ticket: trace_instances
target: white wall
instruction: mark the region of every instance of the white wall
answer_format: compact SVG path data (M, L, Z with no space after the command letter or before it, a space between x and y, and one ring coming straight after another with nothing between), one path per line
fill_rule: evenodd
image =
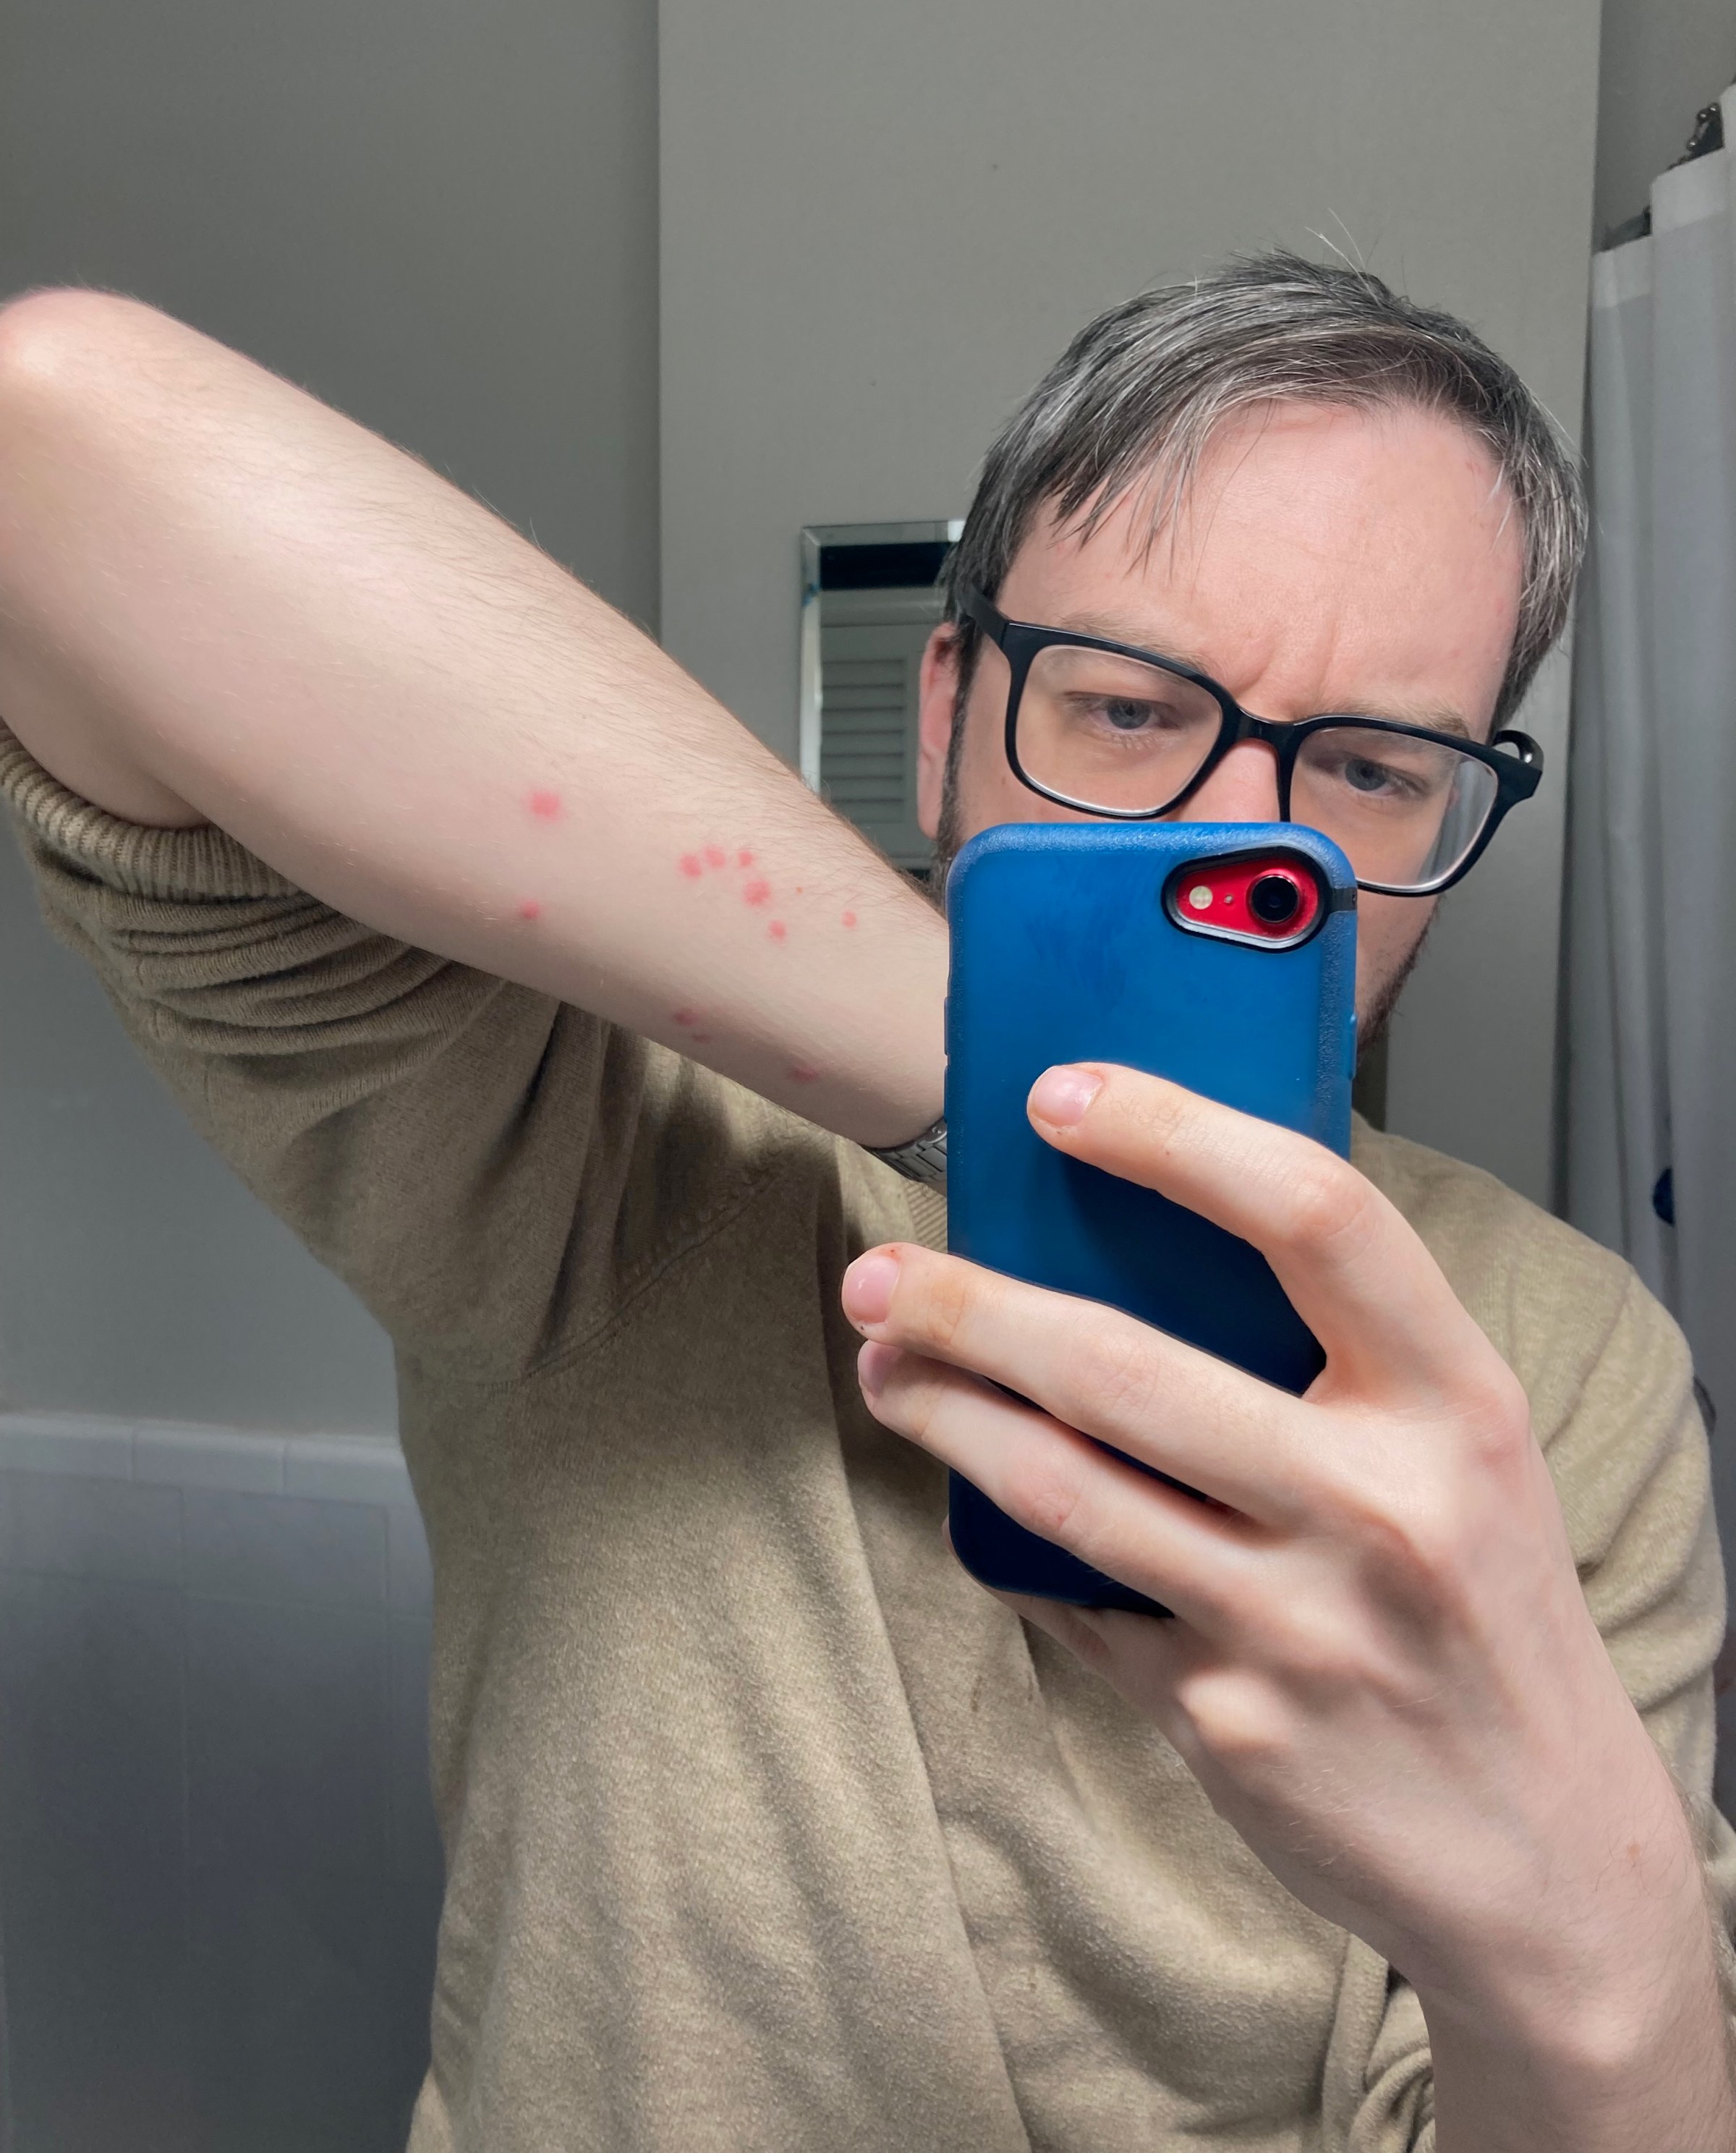
M486 8L367 0L17 0L7 11L0 94L0 291L69 279L131 290L233 343L406 445L483 496L639 618L654 621L657 598L655 23L653 0L492 0ZM204 1149L135 1058L87 971L45 937L8 840L0 834L0 1403L286 1428L385 1428L395 1419L389 1353L378 1329Z
M1091 313L1148 282L1190 272L1234 248L1340 244L1413 293L1466 314L1509 355L1569 429L1578 426L1596 88L1597 0L1392 0L1373 10L1362 0L1077 0L1065 8L1038 1L661 0L664 637L671 649L776 748L794 755L798 528L805 522L955 517L967 506L974 468L997 422ZM1532 715L1550 751L1551 781L1444 917L1395 1029L1388 1087L1392 1125L1491 1166L1535 1196L1549 1193L1565 715L1558 690Z

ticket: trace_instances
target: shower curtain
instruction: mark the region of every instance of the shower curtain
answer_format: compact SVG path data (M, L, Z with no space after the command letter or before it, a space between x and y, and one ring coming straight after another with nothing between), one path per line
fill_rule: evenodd
M1652 187L1651 235L1594 257L1589 372L1590 456L1594 528L1576 635L1568 876L1565 1198L1572 1222L1627 1256L1683 1323L1709 1404L1724 1418L1714 1457L1726 1536L1736 1536L1736 157L1720 150L1664 173ZM1736 91L1723 98L1726 140L1736 144Z

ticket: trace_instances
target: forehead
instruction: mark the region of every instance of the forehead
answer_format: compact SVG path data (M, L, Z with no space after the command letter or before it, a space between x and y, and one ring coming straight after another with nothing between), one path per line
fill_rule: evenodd
M1432 705L1484 722L1494 706L1516 626L1523 573L1523 538L1518 514L1488 452L1459 424L1413 408L1368 412L1296 405L1270 407L1229 423L1214 435L1183 496L1154 530L1157 483L1133 490L1087 534L1043 517L1023 541L998 598L1007 614L1142 644L1194 663L1268 716L1301 715L1310 710Z

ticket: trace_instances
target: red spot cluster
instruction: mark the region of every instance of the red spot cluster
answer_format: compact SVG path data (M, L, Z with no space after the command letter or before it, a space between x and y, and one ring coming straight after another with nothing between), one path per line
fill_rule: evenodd
M748 847L737 847L732 858L725 846L712 841L699 850L681 854L677 863L680 873L690 880L700 880L709 870L722 870L731 866L747 878L741 885L741 898L748 907L756 909L768 905L775 897L772 884L763 874L753 873L756 855ZM769 938L781 943L787 939L788 929L785 922L778 919L767 924ZM846 915L847 924L855 924L854 914ZM802 886L797 886L795 895L802 895Z
M541 903L534 898L527 898L520 901L517 909L517 915L522 920L529 921L534 920L540 917L542 909Z
M558 792L550 790L533 790L529 796L529 809L533 816L544 819L555 819L561 813L561 800Z

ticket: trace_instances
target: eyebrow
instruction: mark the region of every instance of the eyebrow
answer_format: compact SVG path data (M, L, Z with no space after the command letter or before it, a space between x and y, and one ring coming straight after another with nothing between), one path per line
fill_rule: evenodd
M1348 700L1321 711L1306 715L1374 719L1413 725L1476 742L1483 739L1459 710L1450 705L1400 700L1380 706L1359 700ZM1216 681L1212 668L1197 654L1167 642L1156 648L1124 624L1094 614L1082 613L1067 621L1043 624L1061 633L1077 634L1173 661Z

